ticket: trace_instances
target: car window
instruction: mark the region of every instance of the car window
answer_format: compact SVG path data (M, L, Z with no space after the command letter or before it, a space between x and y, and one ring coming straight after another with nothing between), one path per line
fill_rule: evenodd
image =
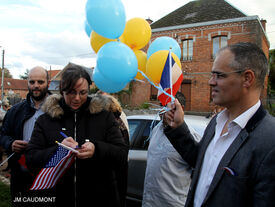
M141 121L139 120L128 120L129 129L130 137L130 142L132 142L132 139L134 134L138 129L139 125L140 127Z
M137 150L147 150L149 145L149 141L148 138L150 134L151 128L155 128L153 127L158 124L160 120L155 120L153 124L154 126L151 126L152 120L151 118L140 118L138 117L133 119L129 118L128 120L130 136L130 149ZM198 136L199 138L203 136L203 133L205 128L207 124L201 121L197 121L197 117L189 117L187 116L185 121L188 125L189 126L193 128L200 136Z
M147 120L146 123L138 137L137 137L133 146L133 149L138 150L147 150L149 145L149 139L148 139L152 128L158 124L159 122L160 121L156 120L151 127L152 121L153 120Z
M149 143L149 138L148 140L151 130L150 125L151 127L151 122L147 122L146 127L145 126L141 139L141 143L142 141L141 145L141 149L146 150L148 149Z

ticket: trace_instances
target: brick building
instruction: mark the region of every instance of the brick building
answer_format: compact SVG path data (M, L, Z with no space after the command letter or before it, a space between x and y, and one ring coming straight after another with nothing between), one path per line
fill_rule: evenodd
M25 98L28 92L27 81L27 80L16 79L8 78L4 78L4 96L7 96L16 95L21 98ZM0 91L1 93L1 88Z
M155 22L151 23L152 33L151 43L155 39L161 36L168 36L177 40L182 50L182 55L181 60L184 79L180 89L184 94L187 100L186 107L186 111L208 112L213 110L213 106L211 103L211 89L208 85L208 74L211 70L216 52L221 47L239 42L252 42L257 44L265 53L268 58L269 44L265 30L266 20L260 20L258 16L248 16L224 0L200 0L196 1L192 1L174 11ZM148 83L133 82L132 85L132 95L130 101L131 105L140 105L147 101L152 101L156 100L157 90ZM264 96L266 93L266 87L265 85Z

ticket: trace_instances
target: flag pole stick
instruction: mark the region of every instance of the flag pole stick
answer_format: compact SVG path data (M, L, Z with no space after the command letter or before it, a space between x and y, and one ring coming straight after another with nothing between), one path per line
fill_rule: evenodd
M58 142L59 141L55 141L58 145L70 151L77 153L80 153L78 151L73 148L70 147Z
M13 153L6 158L1 164L0 162L0 167L6 163L15 153L14 151Z
M174 102L173 91L173 87L172 76L172 59L171 52L172 48L170 46L169 51L169 67L170 81L171 96L172 97L173 97L172 99L171 97L171 104L175 103Z

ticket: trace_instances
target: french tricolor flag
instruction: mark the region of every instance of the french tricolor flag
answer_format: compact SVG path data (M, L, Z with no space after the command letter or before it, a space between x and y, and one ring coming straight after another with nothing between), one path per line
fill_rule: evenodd
M181 69L176 63L171 54L171 52L169 52L167 58L162 74L159 87L160 86L166 93L171 94L171 87L172 89L172 96L176 96L175 95L179 89L181 84L183 80L183 75ZM158 98L160 102L161 102L163 106L167 105L167 103L171 102L171 98L163 93L161 90L158 90Z

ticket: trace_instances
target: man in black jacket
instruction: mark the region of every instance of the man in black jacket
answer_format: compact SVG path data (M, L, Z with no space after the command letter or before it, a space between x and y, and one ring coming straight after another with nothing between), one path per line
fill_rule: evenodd
M209 84L212 88L212 97L214 103L225 108L212 119L206 129L203 137L199 143L195 143L183 119L183 112L178 101L175 101L175 108L167 113L167 117L170 121L171 128L166 129L165 134L179 153L189 164L195 168L185 207L233 207L250 207L254 206L261 207L273 207L275 203L275 129L275 118L268 114L264 109L259 98L265 81L265 77L268 71L268 63L263 51L254 44L250 43L238 43L221 49L217 55L212 68Z
M5 116L2 127L1 131L0 144L4 147L6 151L9 155L14 154L9 161L9 165L11 168L11 183L10 187L12 199L13 206L22 206L22 198L26 196L26 192L29 188L32 183L33 178L24 165L24 152L32 133L35 121L43 113L41 107L48 93L49 80L47 71L43 68L37 66L30 70L28 77L28 88L29 92L27 96L26 100L15 105L9 110Z

